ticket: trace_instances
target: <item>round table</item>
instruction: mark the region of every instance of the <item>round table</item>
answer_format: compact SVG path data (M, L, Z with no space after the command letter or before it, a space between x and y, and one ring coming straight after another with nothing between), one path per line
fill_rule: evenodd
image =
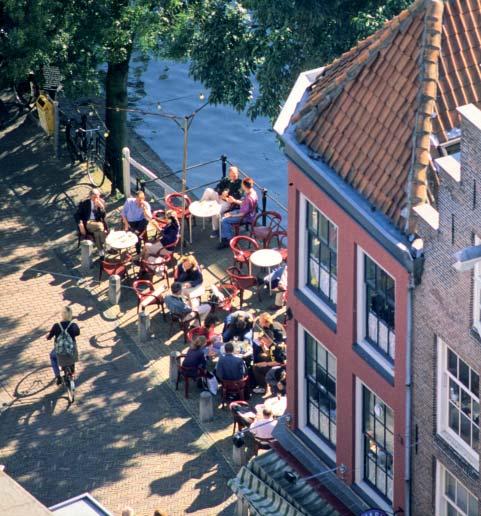
M249 358L252 354L252 346L249 341L234 341L234 340L230 342L234 345L234 350L233 354L238 357L243 358ZM222 345L219 351L221 355L225 355L225 345Z
M138 237L135 233L123 231L111 231L106 238L106 244L110 247L114 249L120 250L124 250L134 246L138 241Z
M250 264L260 267L267 268L270 276L271 268L277 266L281 264L283 260L282 254L278 251L273 249L259 249L251 254L250 259ZM269 294L272 291L271 282L269 282ZM249 272L251 273L251 269Z
M220 217L221 213L221 204L216 201L207 201L195 201L190 204L189 209L192 216L198 217L203 219L203 227L205 227L205 218L211 218L215 216ZM219 240L221 240L221 226L219 223Z

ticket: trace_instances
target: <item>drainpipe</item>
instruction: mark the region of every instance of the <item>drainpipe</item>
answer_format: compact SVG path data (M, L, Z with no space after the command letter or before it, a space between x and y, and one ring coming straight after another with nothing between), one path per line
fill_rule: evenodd
M413 305L415 284L413 274L410 274L407 301L407 328L406 351L406 380L405 387L406 391L405 400L405 456L405 473L404 512L405 516L411 516L411 428L412 406L412 357L413 335Z

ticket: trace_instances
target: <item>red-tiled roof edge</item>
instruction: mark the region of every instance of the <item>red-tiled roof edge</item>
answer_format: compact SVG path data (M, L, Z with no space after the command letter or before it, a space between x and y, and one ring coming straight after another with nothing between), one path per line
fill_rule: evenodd
M423 46L421 54L422 62L421 61L420 86L413 138L412 156L411 165L408 176L407 189L407 207L405 232L411 232L415 226L412 215L412 208L428 202L428 185L427 177L430 160L430 145L432 130L432 116L434 112L438 85L438 66L441 49L444 4L443 0L426 0L426 11L424 23Z
M328 87L320 94L315 109L312 105L308 105L300 109L298 113L294 114L291 121L294 124L298 122L301 130L309 125L311 118L321 111L341 93L347 83L355 79L359 74L364 66L372 62L381 50L390 43L397 33L417 12L425 7L426 1L430 2L433 0L416 0L412 5L395 17L385 23L383 27L370 36L359 42L355 46L328 65L323 70L322 75L327 76L331 69L335 68L340 62L347 59L360 50L360 53L350 66L340 76L336 78L333 84ZM312 112L311 116L305 117Z

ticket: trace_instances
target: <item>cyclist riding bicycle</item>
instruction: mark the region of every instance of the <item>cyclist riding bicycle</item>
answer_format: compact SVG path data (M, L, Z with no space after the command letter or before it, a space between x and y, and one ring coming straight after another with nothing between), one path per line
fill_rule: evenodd
M80 330L77 324L72 322L73 316L71 307L65 307L62 312L62 321L54 324L46 338L50 340L54 337L54 347L50 354L50 360L52 369L55 376L57 385L62 383L60 368L70 366L73 374L75 365L78 360L78 353L76 337L80 335Z

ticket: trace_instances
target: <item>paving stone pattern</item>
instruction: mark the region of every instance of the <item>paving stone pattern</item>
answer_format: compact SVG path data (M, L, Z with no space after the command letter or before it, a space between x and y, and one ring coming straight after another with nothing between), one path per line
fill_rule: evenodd
M138 515L151 515L157 507L171 515L190 514L210 515L233 514L233 500L226 481L235 474L210 436L201 429L180 399L148 364L149 359L131 338L133 331L106 317L88 282L77 279L75 256L76 241L72 235L71 206L88 192L88 186L79 184L82 172L63 161L52 160L50 146L33 122L27 119L0 134L0 181L3 193L0 202L0 418L0 461L11 475L47 506L87 491L117 515L126 506L132 506ZM70 407L63 391L54 385L48 359L51 344L44 337L66 303L71 305L81 328L77 399Z

